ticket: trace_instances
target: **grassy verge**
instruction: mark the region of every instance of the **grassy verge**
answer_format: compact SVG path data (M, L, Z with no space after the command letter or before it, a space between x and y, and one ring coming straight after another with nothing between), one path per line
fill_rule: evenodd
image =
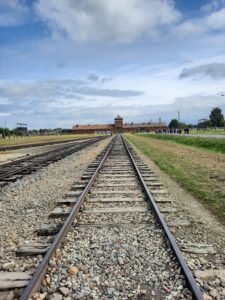
M5 146L16 145L25 144L40 143L54 141L69 140L71 139L72 140L90 137L94 137L94 135L91 135L86 134L82 135L59 135L39 136L33 136L17 137L13 138L12 136L9 140L8 138L4 139L0 139L0 146Z
M181 185L185 189L193 194L196 198L200 200L225 224L225 156L220 154L212 153L193 148L180 145L166 141L158 140L138 135L127 134L127 139L133 144L146 156L151 159L168 175Z
M144 136L152 139L156 139L165 141L169 141L185 145L199 148L203 148L208 150L221 153L225 153L225 139L220 139L200 137L194 137L186 136L188 137L181 136L177 136L158 134L145 134Z
M190 130L190 133L193 134L199 134L214 135L225 135L225 130L223 129L216 129L218 130L212 129L208 129L210 130Z

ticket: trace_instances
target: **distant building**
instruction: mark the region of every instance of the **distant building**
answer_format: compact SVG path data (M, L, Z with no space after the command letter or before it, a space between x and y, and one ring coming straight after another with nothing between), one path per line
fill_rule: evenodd
M28 134L28 131L27 124L23 123L17 123L17 126L15 130L17 134L24 135Z
M88 134L95 133L93 134L102 133L111 133L109 132L115 133L132 132L130 133L141 132L154 132L158 130L162 130L167 128L166 124L162 122L155 123L151 122L145 123L123 123L123 119L121 116L117 115L117 116L114 120L114 124L107 124L85 125L74 125L72 128L72 133L77 134Z

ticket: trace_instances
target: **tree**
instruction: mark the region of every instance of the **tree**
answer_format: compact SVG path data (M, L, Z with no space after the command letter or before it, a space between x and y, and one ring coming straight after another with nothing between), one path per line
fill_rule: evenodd
M187 127L188 127L186 123L180 122L178 123L178 127L183 129Z
M177 119L172 119L169 124L169 128L178 128L179 127L179 123Z
M10 130L7 128L2 128L4 127L0 128L0 133L4 139L6 136L10 136Z
M210 114L209 118L211 122L212 126L217 127L223 127L224 125L224 117L222 113L222 110L220 108L216 107L214 108L213 108Z
M198 123L197 127L199 128L203 128L206 129L207 127L211 127L212 125L211 121L209 120L205 120L203 121Z

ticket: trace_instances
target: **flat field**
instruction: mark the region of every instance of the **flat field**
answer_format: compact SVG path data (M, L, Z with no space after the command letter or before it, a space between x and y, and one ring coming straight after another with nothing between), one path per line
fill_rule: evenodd
M225 139L220 139L201 137L182 136L176 135L156 134L139 134L137 135L143 136L147 138L155 139L159 140L168 141L175 143L182 144L188 146L200 148L209 150L214 152L225 153Z
M33 136L17 137L13 138L12 136L9 140L8 138L4 139L0 139L0 146L4 146L17 145L26 144L41 143L54 141L69 140L81 139L82 138L94 137L96 135L86 134L84 135L58 135L38 136Z
M155 162L159 167L163 171L177 182L185 189L190 192L206 206L225 224L225 155L220 153L194 147L179 144L174 142L156 139L153 135L145 135L127 134L126 137L132 143L146 156ZM212 141L216 142L218 141L214 140Z

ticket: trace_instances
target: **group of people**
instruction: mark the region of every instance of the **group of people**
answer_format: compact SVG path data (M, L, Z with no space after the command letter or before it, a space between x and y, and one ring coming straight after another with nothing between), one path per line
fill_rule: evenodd
M188 127L183 129L179 128L175 128L165 129L160 129L155 132L157 133L165 133L176 134L180 134L184 133L185 134L189 134L189 129Z

